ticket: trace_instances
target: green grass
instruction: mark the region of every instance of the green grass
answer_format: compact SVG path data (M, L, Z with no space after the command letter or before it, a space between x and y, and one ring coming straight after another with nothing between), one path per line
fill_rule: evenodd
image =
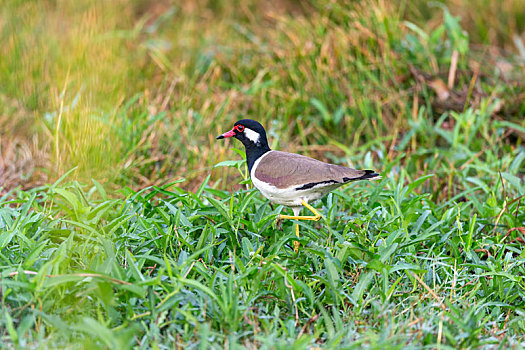
M496 9L491 1L450 0L437 3L372 1L354 2L312 1L299 4L282 0L273 8L256 1L175 3L138 1L110 2L8 1L0 10L0 188L0 343L2 348L305 348L525 348L525 222L524 69L525 55L519 35L525 28L525 9L518 0L505 0ZM287 208L272 205L250 186L239 144L214 140L240 117L259 119L268 129L270 146L356 167L379 170L384 178L378 182L349 184L314 204L324 216L319 223L301 223L300 253L293 253L293 221L275 227L275 217ZM453 87L444 89L455 67ZM445 92L451 96L443 101L438 95Z
M24 138L37 137L47 156L48 181L52 182L69 169L77 167L73 176L85 182L94 177L107 186L129 184L137 188L178 178L182 173L189 180L185 188L196 189L215 164L228 158L227 144L216 145L213 137L238 119L251 116L270 128L274 146L327 159L327 152L340 158L358 155L360 145L369 148L395 144L410 130L412 119L438 118L449 109L479 108L482 101L500 101L500 107L492 115L524 127L523 59L518 36L525 28L525 11L513 0L504 1L497 16L493 16L493 5L451 0L448 11L434 3L370 1L342 3L319 1L298 5L283 0L280 7L269 8L253 0L232 7L220 2L200 0L193 6L169 2L127 1L107 3L80 1L68 3L9 1L2 9L0 40L0 101L7 99L16 109L0 104L0 128L10 130L13 115L30 135ZM446 82L454 49L460 53L452 93L458 101L437 107L435 92L428 83L419 81L413 72ZM408 146L433 149L434 144L425 140L412 140ZM485 23L490 32L480 37L479 23ZM213 181L226 179L226 173L213 174ZM388 160L396 159L398 153L389 151ZM310 145L326 145L320 150ZM469 90L473 77L477 83ZM456 12L466 18L456 18Z
M205 181L196 193L181 190L176 183L137 191L121 190L126 199L110 199L98 182L88 186L75 182L55 184L16 194L16 199L3 198L0 213L2 276L2 342L12 346L124 348L130 346L169 348L182 346L275 348L344 347L396 348L410 347L472 348L501 344L510 347L523 346L525 275L523 232L517 229L525 221L525 213L520 207L523 187L500 176L492 185L479 180L458 196L463 198L437 204L426 190L434 174L412 179L406 169L396 171L393 163L378 184L358 183L329 195L316 206L324 213L319 225L301 224L301 248L297 256L293 251L294 235L291 222L284 222L281 231L272 225L282 206L272 208L253 188L230 193L209 187Z

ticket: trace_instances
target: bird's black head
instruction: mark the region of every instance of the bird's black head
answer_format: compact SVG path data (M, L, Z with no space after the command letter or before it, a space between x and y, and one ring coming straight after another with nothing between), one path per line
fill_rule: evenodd
M247 162L250 172L253 164L261 155L269 151L270 151L267 140L265 129L259 122L249 119L245 119L235 122L233 129L218 136L217 139L233 137L239 140L244 144L246 150Z
M234 125L233 129L217 137L217 139L221 139L231 137L233 137L241 141L247 149L250 148L250 149L256 147L267 148L268 144L264 127L258 122L254 120L248 119L244 119L236 122Z

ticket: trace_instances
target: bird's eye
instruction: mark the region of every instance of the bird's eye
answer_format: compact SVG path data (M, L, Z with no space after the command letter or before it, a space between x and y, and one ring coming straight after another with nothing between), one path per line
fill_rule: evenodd
M235 125L235 130L240 131L238 132L243 132L245 128L243 125L237 125L236 127Z

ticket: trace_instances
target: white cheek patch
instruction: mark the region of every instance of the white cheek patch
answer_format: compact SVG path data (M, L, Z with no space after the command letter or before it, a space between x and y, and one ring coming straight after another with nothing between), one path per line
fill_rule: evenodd
M255 144L258 144L260 139L260 134L248 128L245 128L244 131L245 136Z

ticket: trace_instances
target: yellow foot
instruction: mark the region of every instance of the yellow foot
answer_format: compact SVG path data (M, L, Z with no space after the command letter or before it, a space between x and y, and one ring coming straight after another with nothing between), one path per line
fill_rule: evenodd
M299 241L294 241L294 250L297 254L300 245ZM297 237L299 238L299 225L297 224L295 224L295 232Z
M291 215L278 215L277 220L278 224L281 220L285 219L298 220L302 220L317 221L321 219L321 215L318 211L303 200L301 201L302 205L310 210L315 216L299 216L300 208L294 208L294 215L290 216ZM294 243L294 252L298 252L300 244L297 240ZM295 223L295 232L297 237L299 237L299 225Z

